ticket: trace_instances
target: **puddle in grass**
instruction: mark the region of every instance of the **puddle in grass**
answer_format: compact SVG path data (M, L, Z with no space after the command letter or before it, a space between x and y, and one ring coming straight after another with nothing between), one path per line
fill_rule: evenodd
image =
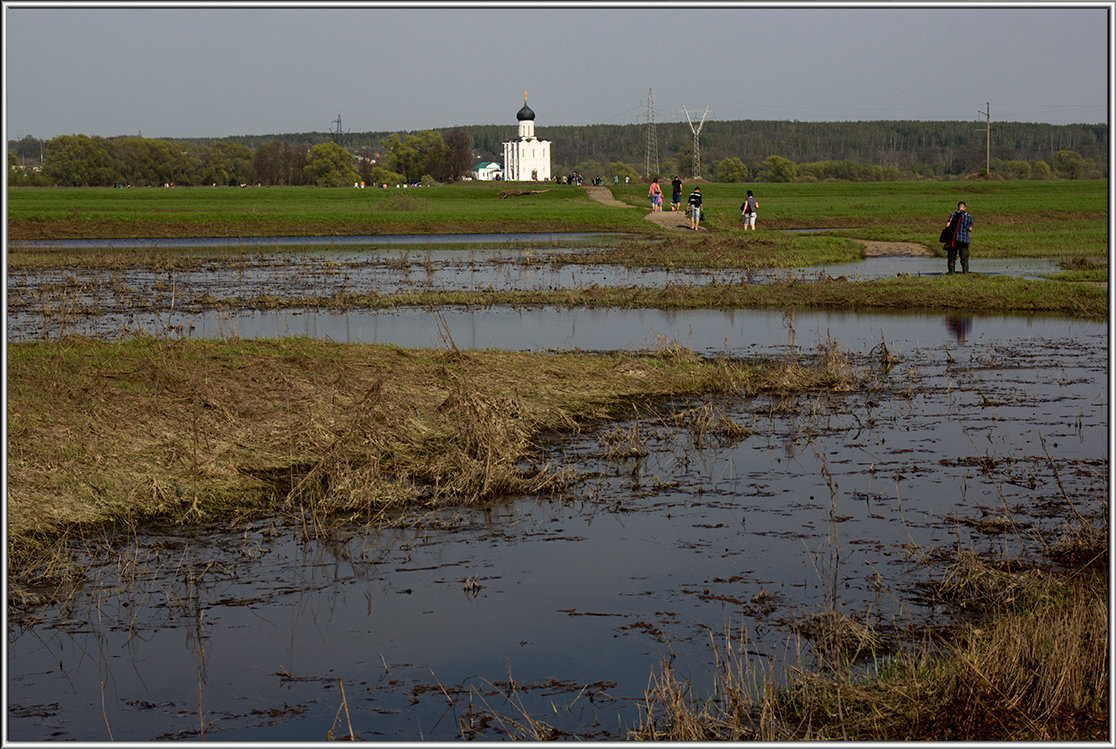
M781 408L765 397L708 401L752 433L728 445L707 436L699 450L691 433L649 413L618 428L637 428L649 453L639 461L605 459L601 432L553 442L547 451L587 476L573 497L509 501L426 516L412 527L360 533L332 542L299 540L297 529L265 523L116 540L116 552L95 546L91 581L62 610L41 611L35 623L8 621L8 740L146 741L168 739L319 741L348 734L345 706L358 738L387 740L506 739L498 716L524 723L522 710L568 737L615 740L639 719L638 701L663 658L702 695L713 691L712 643L747 632L749 661L760 668L795 661L795 624L830 605L863 617L886 635L910 624L944 624L945 614L926 603L921 588L958 549L1024 556L1042 531L1056 532L1072 515L1049 460L1077 511L1095 519L1107 502L1107 325L1049 318L972 318L964 344L945 316L797 315L793 320L763 313L608 311L595 318L567 317L547 309L489 332L494 317L477 316L486 344L512 347L643 348L655 334L674 335L698 351L752 356L798 348L803 357L830 334L853 353L853 365L880 377L881 389L801 397ZM900 361L885 372L869 353L882 339ZM500 338L518 326L531 331L516 342Z

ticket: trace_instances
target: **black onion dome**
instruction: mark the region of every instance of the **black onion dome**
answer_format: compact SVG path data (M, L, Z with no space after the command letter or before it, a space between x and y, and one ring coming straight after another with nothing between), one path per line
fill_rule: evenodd
M523 107L517 114L517 120L521 121L528 120L534 121L535 117L535 114L528 106L525 99Z

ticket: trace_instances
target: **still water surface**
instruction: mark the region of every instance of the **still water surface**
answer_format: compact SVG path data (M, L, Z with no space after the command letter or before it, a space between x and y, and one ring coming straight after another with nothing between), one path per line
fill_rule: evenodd
M1038 531L1057 531L1067 516L1066 501L1056 488L1047 451L1078 510L1095 518L1107 500L1107 325L1054 318L918 315L620 310L492 310L444 311L444 323L425 312L251 315L221 321L241 335L304 334L414 346L443 345L448 331L457 347L532 349L643 349L670 338L704 354L807 356L830 336L851 352L858 370L878 376L879 390L805 397L787 405L765 398L716 400L714 405L753 433L733 443L695 445L692 433L648 415L624 426L642 434L650 454L638 462L603 459L601 434L556 440L546 447L555 461L575 466L587 478L571 498L514 499L477 509L446 510L407 528L359 533L333 542L301 541L295 529L263 523L188 533L150 533L92 549L98 561L91 582L67 606L31 623L9 623L7 645L9 740L145 741L163 739L319 741L347 733L341 690L359 738L392 740L501 738L497 720L483 726L484 713L522 719L519 708L573 736L614 739L639 718L638 702L659 664L667 659L703 693L712 689L712 643L746 632L750 663L761 668L795 661L796 623L830 605L886 631L913 623L942 623L944 614L918 595L957 549L1026 556ZM900 361L886 371L869 352L883 340ZM206 319L193 335L214 336L218 321Z
M752 666L777 669L795 661L800 625L826 606L863 619L881 631L946 621L920 594L958 549L1020 556L1029 553L1037 532L1056 531L1068 515L1050 461L1078 510L1093 518L1107 502L1107 325L1046 317L808 312L522 308L215 312L199 298L427 289L502 289L765 281L777 274L562 265L544 260L566 238L522 236L517 247L466 246L451 250L407 246L340 250L324 247L252 254L236 269L225 258L185 270L9 273L8 341L49 339L70 331L112 339L137 333L201 338L303 336L414 347L532 350L643 350L679 343L703 355L808 357L823 342L835 340L879 388L778 401L760 397L709 401L751 434L727 443L710 442L648 413L621 426L639 433L649 454L638 461L604 459L604 437L614 426L548 442L548 456L585 476L571 496L549 499L521 497L475 509L445 509L393 529L351 532L332 541L301 540L296 528L270 522L89 541L91 581L66 605L8 625L8 740L146 741L168 739L320 741L347 734L344 706L360 739L502 738L498 715L522 720L521 709L573 737L615 739L638 720L642 690L665 659L705 693L712 688L712 643L746 634ZM941 259L871 258L862 263L795 272L866 278L941 273ZM973 261L974 271L1031 276L1049 271L1044 261ZM888 370L872 352L882 343L899 361ZM681 412L693 402L663 405Z
M464 242L454 249L368 249L359 251L310 248L296 251L247 253L232 259L225 253L196 257L179 267L160 269L142 267L108 270L81 268L9 271L7 279L8 301L8 341L54 338L66 333L116 337L124 328L164 335L197 335L196 329L215 330L215 321L227 319L247 337L251 328L283 328L292 313L263 313L231 317L210 312L221 301L236 301L249 307L268 308L268 298L323 300L337 294L390 294L400 292L551 290L588 288L594 286L651 287L772 282L779 279L811 280L828 277L868 280L908 275L940 275L945 270L942 258L873 257L854 263L803 269L756 271L646 267L631 268L604 264L572 264L546 260L551 251L577 251L568 239L546 247L526 240L499 246L470 247ZM1048 259L972 260L973 273L1038 278L1057 270ZM246 318L259 317L258 324Z

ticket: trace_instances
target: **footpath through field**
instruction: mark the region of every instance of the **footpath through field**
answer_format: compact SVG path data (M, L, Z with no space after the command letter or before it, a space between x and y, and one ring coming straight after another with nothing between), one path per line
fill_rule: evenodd
M689 214L686 210L672 211L665 208L660 212L651 211L645 215L645 219L664 228L690 230ZM586 189L590 198L607 205L621 207L632 207L627 203L616 199L609 188L604 186L588 186Z
M934 256L933 252L922 244L907 242L891 242L854 239L865 246L864 253L866 257L881 256ZM665 209L661 211L652 211L645 214L645 219L664 228L690 230L689 214L686 210L672 211ZM621 207L630 207L628 204L615 198L607 186L586 186L589 197L606 205Z

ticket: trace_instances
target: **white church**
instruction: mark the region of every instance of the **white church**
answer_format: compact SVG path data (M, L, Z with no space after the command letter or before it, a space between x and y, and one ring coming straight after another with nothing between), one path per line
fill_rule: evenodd
M518 127L518 139L503 143L504 163L504 179L510 181L546 181L551 178L550 141L536 139L534 128L535 113L527 106L527 97L525 91L523 108L517 113Z

